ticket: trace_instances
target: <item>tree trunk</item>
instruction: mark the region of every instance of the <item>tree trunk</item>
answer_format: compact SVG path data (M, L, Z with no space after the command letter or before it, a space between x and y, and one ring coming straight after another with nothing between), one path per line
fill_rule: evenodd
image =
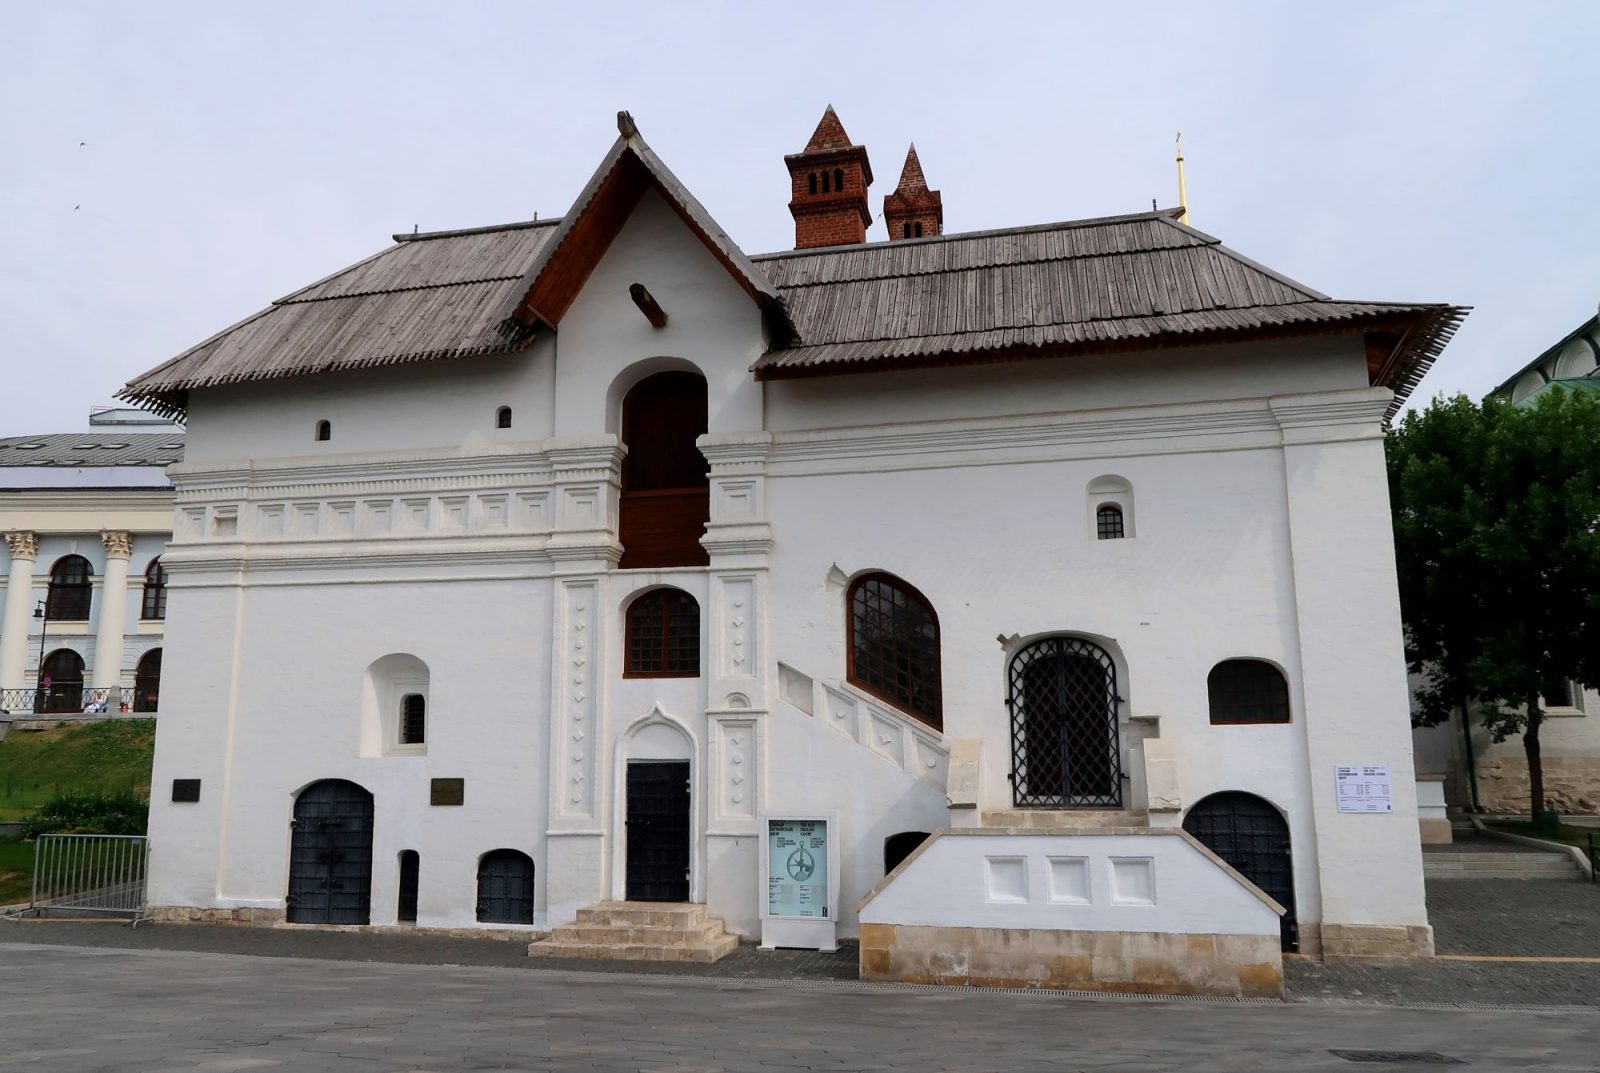
M1544 790L1540 736L1542 720L1541 698L1536 693L1527 700L1527 722L1523 738L1530 782L1531 814L1532 821L1537 824L1544 809Z

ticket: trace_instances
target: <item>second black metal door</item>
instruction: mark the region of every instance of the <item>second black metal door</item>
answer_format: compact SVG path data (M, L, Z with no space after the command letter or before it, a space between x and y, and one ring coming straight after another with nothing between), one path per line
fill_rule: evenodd
M690 843L690 766L687 761L630 762L627 767L626 897L630 900L655 901L687 901L689 897Z
M286 920L291 923L369 924L374 807L372 795L356 784L342 780L326 780L309 785L295 800Z
M1184 818L1182 826L1237 871L1285 907L1287 913L1281 919L1282 949L1289 953L1299 949L1290 835L1287 823L1275 807L1263 799L1244 792L1228 791L1210 795L1195 805Z

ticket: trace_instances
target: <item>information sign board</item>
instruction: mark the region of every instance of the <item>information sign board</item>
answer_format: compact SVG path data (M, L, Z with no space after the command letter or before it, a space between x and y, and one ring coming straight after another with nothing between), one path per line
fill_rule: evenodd
M1392 786L1389 765L1338 765L1336 769L1336 779L1338 811L1342 813L1393 813Z
M768 818L767 823L768 882L767 889L767 916L776 917L829 918L829 824L825 819Z

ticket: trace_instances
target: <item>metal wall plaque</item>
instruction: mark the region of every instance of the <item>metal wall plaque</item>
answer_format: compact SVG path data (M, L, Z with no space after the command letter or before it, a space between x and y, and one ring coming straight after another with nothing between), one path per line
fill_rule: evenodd
M464 778L435 778L431 780L430 797L430 804L434 806L460 806L464 804Z
M181 803L191 803L200 802L201 780L195 777L194 779L173 779L171 801Z

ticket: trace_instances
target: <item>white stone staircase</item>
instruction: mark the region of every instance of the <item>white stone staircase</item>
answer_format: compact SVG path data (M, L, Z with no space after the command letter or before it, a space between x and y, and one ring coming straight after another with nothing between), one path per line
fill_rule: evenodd
M1526 879L1569 880L1586 878L1580 866L1570 855L1560 850L1547 850L1476 836L1458 837L1458 842L1424 846L1423 856L1425 880L1473 879Z
M578 910L575 923L556 927L549 938L529 944L529 957L712 963L732 952L739 945L739 936L727 933L722 919L711 916L705 904L626 901L605 901Z
M919 722L838 683L818 681L788 665L779 662L779 701L856 743L868 751L943 792L948 784L949 750L942 736Z

